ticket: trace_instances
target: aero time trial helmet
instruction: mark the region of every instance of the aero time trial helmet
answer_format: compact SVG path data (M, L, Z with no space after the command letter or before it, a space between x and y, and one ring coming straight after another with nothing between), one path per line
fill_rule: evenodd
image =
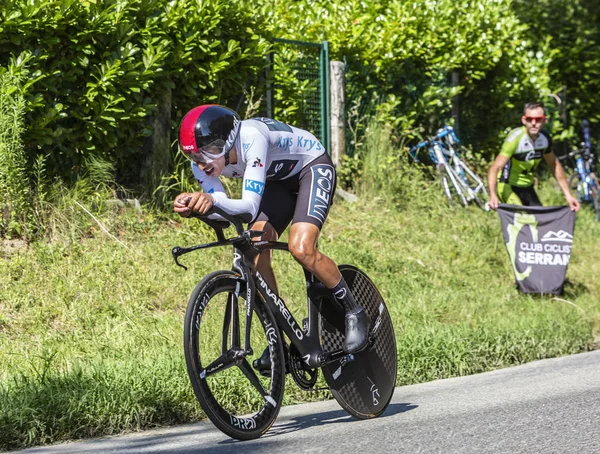
M217 105L204 105L193 108L182 119L179 131L179 146L184 155L196 163L207 163L219 157L229 153L235 144L241 124L240 118L236 112L223 106Z

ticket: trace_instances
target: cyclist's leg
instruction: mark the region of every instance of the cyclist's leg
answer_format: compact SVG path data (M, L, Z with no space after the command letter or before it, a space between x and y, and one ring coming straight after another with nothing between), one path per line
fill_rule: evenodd
M254 238L254 241L273 241L278 239L292 219L296 202L296 195L290 192L286 186L279 182L275 181L267 181L256 218L250 223L249 228L256 230L261 230L265 232L261 237ZM255 257L255 263L258 271L275 293L279 293L275 276L271 265L272 251L265 251Z
M320 231L320 227L308 222L295 222L294 220L290 229L289 242L289 247L290 251L296 260L306 269L311 272L327 287L332 289L339 283L341 276L336 264L327 256L319 251L317 244Z
M285 185L277 181L267 181L256 218L250 223L249 228L256 230L261 230L265 232L261 237L254 238L254 241L270 241L278 239L292 219L296 202L296 194ZM257 255L254 260L258 271L274 292L279 293L276 279L271 265L272 251L266 251ZM267 346L261 356L252 364L262 375L268 375L271 365L269 348ZM284 350L287 363L287 346L284 341Z
M519 197L513 190L513 186L507 183L503 183L499 182L497 186L497 191L498 197L501 203L509 204L514 205L524 205Z
M279 294L276 278L273 271L271 263L272 255L272 251L268 250L256 255L254 260L257 270L271 288L273 290ZM277 232L270 222L266 221L256 221L248 228L266 232L260 237L253 238L253 241L276 241L279 237Z
M529 186L527 187L514 187L512 188L514 192L518 197L521 201L523 206L543 206L533 186Z
M289 248L294 258L317 277L327 288L331 289L334 296L343 306L346 312L346 335L344 348L348 352L355 352L365 347L368 341L369 318L362 307L357 304L348 286L334 261L318 250L318 238L321 229L326 219L334 196L336 179L335 170L328 155L324 154L301 171L299 184L298 197L289 237Z

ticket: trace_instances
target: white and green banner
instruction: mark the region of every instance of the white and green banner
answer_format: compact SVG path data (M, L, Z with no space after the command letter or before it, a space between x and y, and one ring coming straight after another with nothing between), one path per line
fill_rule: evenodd
M572 247L575 221L575 213L567 206L539 207L529 207L514 205L500 204L497 210L501 223L503 237L519 289L524 293L538 293L561 294Z

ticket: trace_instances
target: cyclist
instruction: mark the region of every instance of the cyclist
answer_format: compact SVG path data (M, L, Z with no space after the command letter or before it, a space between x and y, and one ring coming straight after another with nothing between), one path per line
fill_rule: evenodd
M490 194L490 208L496 210L499 202L527 206L542 206L538 196L533 187L534 180L533 171L537 168L543 157L554 176L558 182L568 204L573 211L579 211L580 205L576 198L570 193L564 171L552 150L552 142L549 134L542 129L547 120L544 104L540 102L531 102L524 105L523 126L512 130L504 141L501 151L491 166L488 173L488 183Z
M185 115L179 128L179 146L184 155L192 161L192 171L204 192L182 193L175 198L174 211L185 217L192 212L204 214L214 205L232 214L246 216L251 228L265 232L259 240L277 240L291 222L288 244L290 252L298 262L317 277L333 294L345 309L345 352L355 353L367 345L370 321L365 311L355 300L337 266L331 259L319 251L317 244L319 234L328 214L335 190L336 172L325 149L315 136L309 132L272 119L261 117L242 121L236 112L220 105L204 105L193 108ZM271 265L271 251L258 255L255 259L257 270L273 290L277 292L276 280ZM243 178L241 199L229 199L218 176ZM259 369L271 368L267 348L258 362Z

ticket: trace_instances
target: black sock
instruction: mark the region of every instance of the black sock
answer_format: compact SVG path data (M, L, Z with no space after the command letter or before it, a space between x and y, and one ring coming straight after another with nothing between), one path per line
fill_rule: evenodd
M338 302L342 304L346 312L349 312L359 307L354 298L346 282L342 276L340 280L337 285L330 290Z

